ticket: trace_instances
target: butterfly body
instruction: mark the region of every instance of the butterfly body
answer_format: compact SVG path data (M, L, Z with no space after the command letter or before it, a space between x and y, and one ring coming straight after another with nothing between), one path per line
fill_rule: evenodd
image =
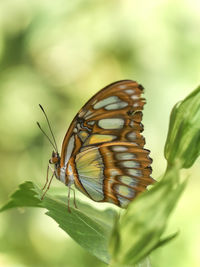
M150 166L152 161L149 155L149 150L144 149L145 140L141 134L143 127L141 123L143 106L145 102L141 96L144 88L136 82L129 80L123 80L112 84L101 90L87 102L75 117L70 126L63 141L61 155L54 153L50 162L54 165L56 178L61 181L70 188L72 184L88 197L97 202L109 202L124 207L141 192L145 190L147 186L155 181L150 177L152 170Z

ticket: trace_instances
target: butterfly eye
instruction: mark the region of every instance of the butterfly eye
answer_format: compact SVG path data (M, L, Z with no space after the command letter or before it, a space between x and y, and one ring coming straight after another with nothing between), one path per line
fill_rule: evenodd
M50 164L54 164L58 163L60 159L59 154L53 151L52 154L52 156L50 160L49 161Z
M51 164L55 164L59 162L59 157L56 155L50 159L49 162Z

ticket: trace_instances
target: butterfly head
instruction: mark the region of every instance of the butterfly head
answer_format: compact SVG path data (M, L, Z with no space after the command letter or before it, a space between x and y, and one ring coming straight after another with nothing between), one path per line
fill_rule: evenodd
M60 165L60 157L58 152L53 151L52 154L51 159L49 161L50 164L54 164L56 167L56 165Z
M56 178L59 179L60 179L60 156L58 152L53 151L52 154L50 161L49 159L49 164L53 165L54 167L54 173Z

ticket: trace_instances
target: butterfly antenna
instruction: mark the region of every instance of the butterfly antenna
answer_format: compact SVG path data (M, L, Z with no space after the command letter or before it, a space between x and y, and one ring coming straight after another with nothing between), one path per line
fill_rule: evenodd
M52 145L56 152L57 152L57 148L54 144L50 139L48 136L41 127L38 121L37 124L39 128L49 141Z
M43 113L44 114L48 124L50 131L54 141L54 147L57 153L58 151L57 144L52 130L49 120L45 111L43 107L41 107L43 106L39 104L39 106L41 109ZM39 127L46 136L47 136L41 128L40 125ZM49 137L48 138L50 141Z

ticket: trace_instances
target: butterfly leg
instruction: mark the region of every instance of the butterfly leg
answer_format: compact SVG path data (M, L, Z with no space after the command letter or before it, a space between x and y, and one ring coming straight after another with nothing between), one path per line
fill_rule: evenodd
M46 181L42 189L40 190L44 190L46 187L48 182L49 170L49 166L50 168L49 163L47 169Z
M70 191L71 189L69 185L68 190L68 212L71 213L70 204Z
M46 180L45 184L41 190L44 190L46 187L48 183L49 169L51 169L54 174L54 169L52 169L52 168L48 163L47 171Z
M46 193L49 189L53 178L55 174L55 170L52 175L48 185L46 189L41 198L42 201Z
M70 188L73 190L74 194L74 205L77 210L78 208L76 202L75 193L75 189L74 188Z

